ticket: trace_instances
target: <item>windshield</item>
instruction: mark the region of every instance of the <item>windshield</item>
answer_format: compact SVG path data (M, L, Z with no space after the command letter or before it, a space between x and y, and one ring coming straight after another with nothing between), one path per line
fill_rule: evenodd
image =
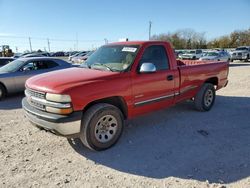
M4 66L0 68L0 72L14 72L20 68L24 63L24 61L16 60L13 61Z
M188 51L188 53L193 54L195 54L195 51Z
M215 52L208 52L207 51L206 56L218 56L219 54Z
M236 48L237 51L240 51L249 50L245 47L239 47L241 48Z
M98 69L113 71L117 71L119 72L127 70L133 63L138 51L139 47L139 45L114 45L112 46L104 46L100 48L91 55L85 63L81 64L81 66L79 67Z

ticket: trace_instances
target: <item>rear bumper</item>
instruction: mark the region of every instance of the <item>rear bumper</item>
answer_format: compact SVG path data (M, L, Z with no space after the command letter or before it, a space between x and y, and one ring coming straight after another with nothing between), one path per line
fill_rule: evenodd
M37 109L28 104L26 97L22 101L22 106L25 112L26 116L29 120L31 122L37 126L49 131L55 134L68 137L77 137L80 132L81 122L82 112L75 112L67 116L63 115L54 114L42 111Z

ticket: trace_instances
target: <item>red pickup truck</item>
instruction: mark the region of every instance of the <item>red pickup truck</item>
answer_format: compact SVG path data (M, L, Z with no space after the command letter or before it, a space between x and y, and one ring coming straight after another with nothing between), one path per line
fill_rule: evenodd
M45 129L57 134L69 137L79 137L84 145L93 150L103 150L108 148L115 144L121 135L124 125L124 120L152 111L171 106L181 101L192 99L196 108L200 111L209 111L215 102L215 91L227 85L229 66L227 62L214 62L194 61L190 60L184 61L176 60L174 51L168 42L154 41L146 41L144 42L126 42L112 43L101 47L89 57L87 61L79 67L62 70L44 74L30 78L26 83L25 97L21 103L28 119L37 126Z

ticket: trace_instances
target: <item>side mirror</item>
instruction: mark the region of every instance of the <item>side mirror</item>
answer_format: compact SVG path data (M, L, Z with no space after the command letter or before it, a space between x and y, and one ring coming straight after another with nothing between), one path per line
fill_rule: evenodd
M144 62L146 63L142 63L139 70L140 73L152 73L156 72L156 68L154 64L149 62L148 63Z

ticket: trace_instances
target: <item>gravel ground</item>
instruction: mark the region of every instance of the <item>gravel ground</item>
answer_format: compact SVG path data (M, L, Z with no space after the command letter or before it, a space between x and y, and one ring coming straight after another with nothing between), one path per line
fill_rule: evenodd
M0 187L132 187L236 187L245 188L250 187L250 123L249 119L250 111L250 63L237 62L230 65L229 86L217 92L216 102L212 110L204 113L195 111L191 102L185 102L171 108L163 110L126 122L124 133L119 142L111 149L101 152L89 151L80 144L78 140L69 140L39 130L31 125L24 116L20 103L23 95L16 95L6 99L0 103Z

